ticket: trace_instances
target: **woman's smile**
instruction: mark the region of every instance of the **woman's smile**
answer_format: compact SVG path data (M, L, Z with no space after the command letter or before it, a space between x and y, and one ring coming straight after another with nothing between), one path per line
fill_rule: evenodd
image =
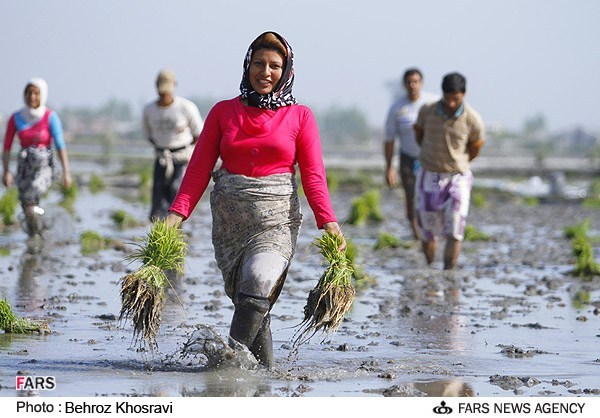
M283 58L278 52L267 49L261 49L254 52L250 66L249 77L252 88L259 94L268 94L272 92L281 78L283 71Z

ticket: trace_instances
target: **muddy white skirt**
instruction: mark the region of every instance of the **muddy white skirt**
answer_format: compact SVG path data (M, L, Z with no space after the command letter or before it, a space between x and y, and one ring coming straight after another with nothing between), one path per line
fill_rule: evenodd
M54 166L53 153L51 148L41 147L29 147L21 149L18 155L18 166L16 178L16 183L19 193L19 200L23 206L38 205L40 200L48 191L51 187L54 175Z

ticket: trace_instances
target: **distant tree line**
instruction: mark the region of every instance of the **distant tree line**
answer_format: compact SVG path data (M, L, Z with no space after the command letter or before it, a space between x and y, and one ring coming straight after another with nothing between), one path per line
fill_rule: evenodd
M141 137L141 109L134 109L129 102L113 98L98 107L83 106L79 107L68 106L59 111L66 131L75 126L87 125L91 126L101 121L108 125L110 129L114 130L114 126L121 122L130 122L130 132L123 136L127 138ZM363 143L369 141L372 136L372 129L369 125L365 113L356 107L346 107L335 105L323 110L314 111L323 141L329 144L354 143ZM218 100L212 97L195 96L190 98L198 107L202 116L206 117L211 108Z

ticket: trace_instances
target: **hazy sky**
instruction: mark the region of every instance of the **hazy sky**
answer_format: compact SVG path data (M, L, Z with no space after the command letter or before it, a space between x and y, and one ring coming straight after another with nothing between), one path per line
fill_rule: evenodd
M467 99L481 114L487 123L498 123L510 128L521 129L524 119L542 113L552 130L581 126L600 131L600 1L596 0L329 0L311 0L258 2L245 0L184 1L126 0L1 1L0 49L3 55L0 82L0 112L7 116L22 105L22 92L27 79L42 75L49 83L49 104L57 110L66 105L99 105L114 97L129 101L138 108L155 97L154 80L159 68L172 67L178 75L178 95L229 98L239 93L243 56L250 42L263 31L276 30L293 46L296 58L296 80L294 91L300 102L320 110L334 104L360 107L374 126L381 126L392 98L387 83L398 79L407 66L418 66L424 71L426 90L439 93L441 77L449 71L461 71L467 78Z

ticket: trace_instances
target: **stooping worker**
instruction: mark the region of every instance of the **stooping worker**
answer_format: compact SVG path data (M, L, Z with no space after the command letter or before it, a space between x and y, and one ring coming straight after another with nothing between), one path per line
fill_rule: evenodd
M26 223L26 232L31 236L39 235L43 227L42 216L44 211L39 205L41 199L51 187L54 175L54 159L52 147L52 142L56 148L63 170L63 186L66 190L71 187L72 180L69 168L68 156L64 141L61 121L57 113L46 107L48 92L47 82L41 78L33 78L25 85L24 96L25 107L13 114L8 121L3 147L3 184L7 187L11 187L15 182L18 189L20 202L24 211ZM18 154L17 172L14 178L10 170L10 155L15 133L20 141L21 148Z
M178 193L169 211L167 223L176 225L188 218L207 187L212 173L214 185L210 198L212 217L212 240L218 266L222 273L226 293L233 301L235 308L230 329L230 338L248 347L260 364L269 367L273 366L273 352L269 313L280 293L294 253L302 218L294 167L298 165L304 191L319 228L342 236L331 202L326 180L318 128L314 115L308 107L298 104L292 93L294 73L292 48L282 36L274 32L265 32L252 42L245 57L239 96L217 103L209 113ZM219 156L223 160L219 170L212 172Z

